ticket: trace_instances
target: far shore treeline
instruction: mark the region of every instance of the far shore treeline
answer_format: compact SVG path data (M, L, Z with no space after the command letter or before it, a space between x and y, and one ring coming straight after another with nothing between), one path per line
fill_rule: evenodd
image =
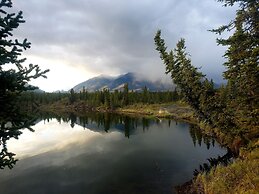
M158 104L163 103L174 102L180 100L181 96L180 92L175 89L174 91L159 91L155 92L153 91L149 91L147 87L144 87L141 92L137 91L129 90L127 82L121 90L117 90L111 91L108 89L99 90L94 92L88 92L84 87L82 91L76 93L73 88L69 92L65 93L58 92L54 93L48 93L24 92L20 97L20 104L24 107L34 108L38 107L42 105L50 105L54 103L58 103L62 105L72 105L78 103L82 103L89 107L95 107L102 106L109 109L113 109L121 107L138 103L147 104Z

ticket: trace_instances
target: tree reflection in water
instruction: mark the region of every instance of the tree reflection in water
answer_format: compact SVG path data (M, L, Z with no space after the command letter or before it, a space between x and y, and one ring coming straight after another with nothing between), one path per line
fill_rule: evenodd
M211 146L215 147L215 139L203 133L202 132L198 126L196 125L190 125L190 129L189 131L190 135L192 138L194 146L196 146L198 144L200 147L203 141L204 145L205 143L208 150L209 150Z
M227 153L225 155L216 157L217 158L208 158L207 161L209 162L201 164L199 167L199 169L195 169L193 172L193 175L196 176L201 172L208 172L214 167L220 164L222 165L226 165L232 162L234 157L236 157L235 153L234 153L229 149L227 149ZM202 141L206 146L208 150L209 150L211 146L215 147L215 139L207 135L203 134L197 125L190 125L189 133L192 138L194 146L196 146L198 142L199 147L200 146L202 145Z
M96 131L101 132L107 133L111 130L115 130L123 132L126 138L130 138L131 135L134 134L138 126L142 127L144 133L148 130L150 126L154 125L159 125L160 121L159 119L149 119L145 118L133 117L122 115L107 113L102 113L90 112L83 115L77 115L73 113L69 113L62 115L58 115L51 113L45 113L23 114L16 110L16 114L8 114L1 112L0 119L1 128L0 133L0 143L1 147L0 160L0 168L2 169L6 167L13 168L17 160L14 153L9 152L7 148L7 141L12 138L18 139L19 135L21 135L23 130L27 128L31 131L33 131L32 126L36 123L37 119L40 120L49 121L54 118L60 123L62 122L69 122L72 129L75 125L79 125L85 128ZM214 147L215 143L215 139L211 137L202 134L198 127L194 125L190 125L189 130L190 135L192 139L194 146L201 146L203 142L209 150L212 145ZM203 171L207 169L207 164L202 164L199 171ZM211 158L207 160L212 164L217 163L216 159ZM172 121L168 119L168 125L170 126ZM194 173L195 175L199 172L195 169Z
M9 111L3 111L8 109L1 109L0 114L0 150L1 148L0 157L0 169L4 169L6 167L13 168L17 161L19 160L15 158L15 153L9 152L7 146L7 141L11 139L12 138L18 139L18 137L22 134L22 130L27 129L28 129L33 132L33 130L31 127L35 124L37 117L31 115L36 115L34 114L30 114L22 113L20 109L17 107L13 106Z
M119 131L124 132L125 137L129 138L132 133L136 130L138 126L142 126L142 128L144 132L148 129L151 124L156 124L160 120L156 119L150 119L139 117L134 117L125 115L121 115L112 113L87 112L82 115L77 115L74 113L68 113L61 115L57 115L53 113L41 113L40 118L40 119L44 120L49 121L50 118L54 118L60 123L62 122L60 121L66 122L70 122L70 125L72 129L76 124L82 126L83 128L87 128L91 130L108 133L111 129L113 130L115 129Z

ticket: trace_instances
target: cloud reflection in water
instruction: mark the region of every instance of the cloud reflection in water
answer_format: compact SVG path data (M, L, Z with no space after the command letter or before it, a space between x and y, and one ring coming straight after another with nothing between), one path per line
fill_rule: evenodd
M93 194L110 193L114 194L123 192L128 193L167 193L172 191L173 186L188 180L192 177L193 170L196 168L209 157L213 157L224 154L226 151L216 144L208 149L205 143L201 142L200 146L194 146L192 138L189 131L189 125L185 123L177 123L172 121L169 126L167 120L163 120L158 123L153 121L149 123L148 128L143 128L143 123L138 125L135 129L129 129L131 135L128 139L123 130L119 130L113 127L107 133L98 129L89 130L76 124L72 129L69 123L61 122L60 124L54 119L45 123L41 121L34 128L36 133L26 132L15 142L10 142L9 146L11 150L18 154L18 157L23 157L15 167L13 171L5 170L1 172L0 181L0 193L11 194L18 193L46 193L50 194L83 193ZM15 181L15 187L12 186Z
M102 136L98 132L94 132L87 129L84 130L81 126L77 125L73 128L69 125L71 124L64 122L57 124L57 120L53 119L48 122L44 121L40 121L34 128L35 132L32 132L26 129L20 137L19 135L19 139L12 139L8 142L8 146L9 150L15 153L19 158L23 158L40 154L46 152L63 149L67 146L71 146L74 144L85 143L88 141L92 141L94 138Z

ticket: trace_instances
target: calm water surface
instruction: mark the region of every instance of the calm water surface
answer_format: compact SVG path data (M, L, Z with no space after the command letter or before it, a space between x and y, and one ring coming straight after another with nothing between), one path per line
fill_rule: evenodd
M151 193L163 194L164 193L174 193L174 186L185 182L192 178L194 169L199 168L199 165L206 162L207 158L221 156L226 153L226 149L222 148L212 139L206 137L202 137L198 130L186 123L181 123L168 120L152 120L141 118L134 118L123 116L107 114L95 114L91 113L81 117L70 115L65 117L38 119L37 124L33 128L36 132L30 132L25 130L18 140L14 139L9 140L7 144L9 151L14 152L19 160L12 170L6 168L0 171L0 194L88 194Z

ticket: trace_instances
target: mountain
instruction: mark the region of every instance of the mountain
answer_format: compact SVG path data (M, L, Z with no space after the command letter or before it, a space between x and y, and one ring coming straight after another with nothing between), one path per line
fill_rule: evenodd
M37 93L45 93L45 91L40 89L40 88L33 90L30 92Z
M54 93L61 93L62 94L69 93L69 91L63 90L58 90L51 92Z
M95 91L100 90L107 87L107 83L108 84L112 82L114 78L112 77L105 76L101 75L102 76L95 77L85 81L79 84L74 87L73 88L75 92L78 92L84 89L83 88L84 86L86 90L91 92Z
M99 90L106 88L112 91L117 90L123 90L123 88L124 84L128 83L129 89L129 90L140 91L146 86L150 91L163 91L172 90L176 87L172 84L166 84L161 81L157 80L158 81L151 81L143 79L141 81L136 74L132 73L128 73L115 77L111 77L102 75L97 77L92 78L81 83L77 85L73 88L75 92L79 92L83 90L84 86L86 90L91 92Z
M34 87L35 88L36 87L36 89L32 90L27 90L27 92L38 93L45 93L45 91L36 86L32 85L28 84L25 84L26 87Z

